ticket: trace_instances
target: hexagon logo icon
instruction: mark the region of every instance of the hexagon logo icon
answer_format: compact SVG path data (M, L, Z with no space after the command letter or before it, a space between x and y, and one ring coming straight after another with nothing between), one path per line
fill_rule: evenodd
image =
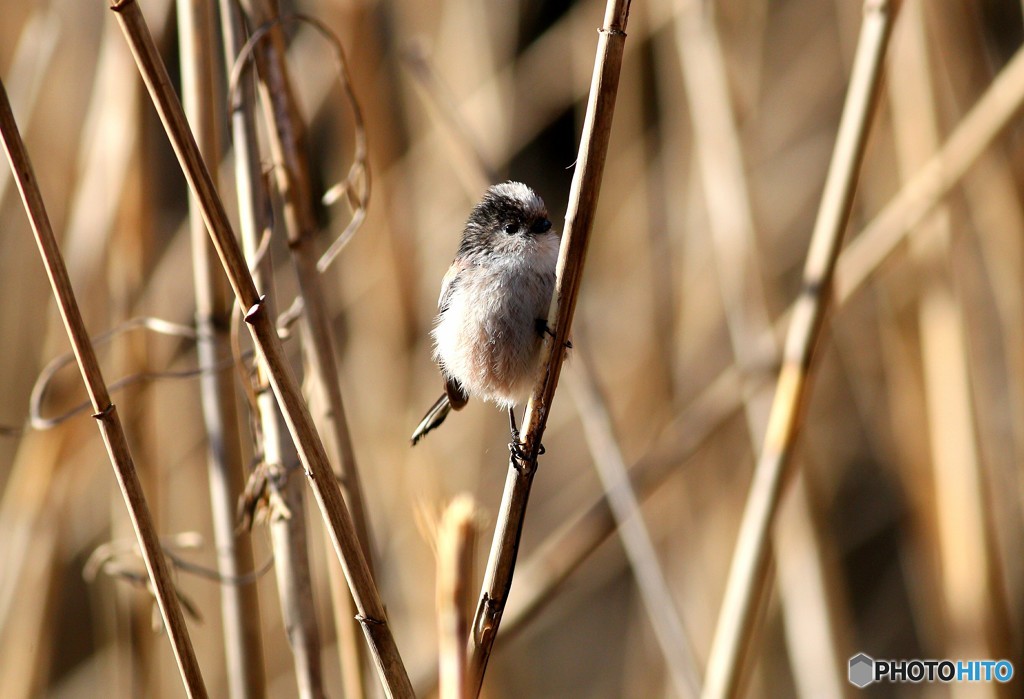
M862 652L850 658L849 663L848 676L849 682L859 688L863 688L870 684L874 681L873 674L873 670L874 660Z

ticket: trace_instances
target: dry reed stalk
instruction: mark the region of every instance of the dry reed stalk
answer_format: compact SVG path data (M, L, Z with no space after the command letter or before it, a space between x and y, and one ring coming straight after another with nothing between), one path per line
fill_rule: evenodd
M206 697L206 690L170 576L116 409L110 398L96 357L83 323L59 248L52 230L30 161L14 119L5 89L0 82L0 134L37 241L47 274L79 366L106 447L133 525L152 586L186 690L190 696Z
M918 318L935 498L934 516L941 564L941 586L945 604L948 644L945 648L948 657L1002 657L995 647L995 618L1005 615L1005 609L997 610L999 595L991 593L989 585L994 581L992 555L995 549L989 538L985 485L975 428L967 343L961 305L950 275L952 211L941 205L917 227L928 232L912 239L911 255L923 279ZM897 59L893 62L890 92L898 165L904 177L917 171L934 153L940 143L936 96L932 86L923 8L918 0L907 0Z
M713 245L716 273L735 363L746 378L744 409L752 454L763 440L772 400L770 387L761 382L755 391L753 378L778 359L779 347L773 335L762 275L759 268L757 239L741 144L731 99L725 58L720 45L712 6L689 0L678 8L676 23L676 43L694 128L694 140ZM776 548L778 578L788 583L779 587L784 600L782 609L787 629L801 628L805 638L811 625L814 637L827 642L807 645L798 649L800 634L789 633L791 659L798 686L816 686L815 697L839 696L845 681L838 666L831 621L818 539L800 537L808 546L798 548L781 542ZM794 494L790 533L813 528L802 478L793 485L802 491ZM795 572L794 565L815 570L813 575ZM819 613L807 613L809 604Z
M51 62L59 33L56 12L52 7L37 6L23 27L7 73L7 83L8 95L14 111L23 123L32 123L41 87ZM0 204L4 201L13 176L5 168L0 173Z
M503 616L503 637L507 640L515 636L537 617L540 611L554 600L560 587L598 547L616 532L617 523L610 506L607 491L603 490L592 502L565 518L563 524L545 539L520 567L517 577L521 586L521 593L510 601ZM628 470L631 487L641 500L646 499L683 466L743 405L739 373L733 368L725 372L699 394L663 432L649 452ZM436 674L431 668L430 676L416 683L420 697L429 694L435 688Z
M795 303L786 342L784 356L764 442L741 523L722 606L709 657L704 696L711 699L738 695L745 647L754 632L757 601L767 586L769 554L768 541L782 491L783 479L792 456L800 416L806 401L810 363L824 320L834 272L850 210L854 188L879 87L883 58L899 2L867 0L859 42L843 113L804 272L804 292Z
M235 372L229 363L232 357L230 334L232 306L227 285L219 267L197 203L190 199L189 212L196 310L197 349L199 362L201 403L207 438L207 463L218 570L225 580L234 580L254 569L252 546L248 532L236 534L236 505L246 485L236 402ZM214 80L217 43L214 38L214 6L200 0L180 0L176 3L182 75L182 103L204 161L219 161L219 111L216 106ZM256 586L227 582L221 585L221 608L229 694L235 699L264 696L265 692L260 616Z
M478 531L477 512L473 499L466 494L455 498L443 512L437 533L437 603L439 646L439 699L464 699L468 696L467 677L466 639L469 632L469 613L475 548Z
M412 690L363 551L352 517L342 497L323 446L287 361L272 318L256 289L223 207L189 130L161 59L135 0L119 0L112 5L192 191L201 203L207 227L269 376L274 391L325 520L336 554L341 561L377 671L389 696L410 697Z
M272 496L270 519L271 544L275 553L275 573L279 592L282 620L293 658L298 694L303 699L321 699L325 696L321 658L321 638L314 601L307 527L303 521L306 511L302 481L296 477L295 456L291 443L280 432L271 392L264 388L259 401L261 415L267 416L263 419L264 439L264 460L271 478L278 482L271 488Z
M581 348L575 350L577 371L569 373L570 386L583 427L590 454L602 483L609 508L615 519L617 531L634 575L641 598L677 694L682 697L699 696L701 671L690 639L687 634L659 561L636 494L632 488L627 467L614 432L614 425L588 353Z
M511 459L481 593L470 636L470 695L479 696L487 664L511 586L529 494L536 471L541 442L564 357L598 199L610 132L626 35L629 0L608 0L599 39L592 83L570 195L556 273L555 292L547 321L554 334L545 341L546 358L527 406L519 439L526 457L521 464Z
M279 165L274 170L277 186L284 203L283 218L299 288L303 311L300 321L303 334L303 353L312 410L328 451L332 456L343 497L351 512L370 575L373 571L372 536L339 381L339 371L335 358L332 328L321 281L316 239L318 226L313 208L313 196L305 128L288 73L283 32L276 2L268 0L248 0L244 4L253 26L262 27L249 41L258 71L273 161ZM366 695L364 671L365 653L359 640L352 607L341 585L341 571L330 562L332 610L339 640L338 649L347 695L352 699ZM363 211L357 208L349 228L339 236L339 243L350 235ZM357 134L362 138L362 130L357 110ZM346 88L350 84L346 76L342 76ZM239 54L249 55L244 47Z
M267 473L267 487L271 494L269 520L282 620L291 650L299 696L310 699L323 696L323 674L321 660L321 636L315 610L307 530L306 505L302 480L293 477L299 466L298 459L273 394L266 371L258 362L252 379L256 417L260 425L257 448ZM270 231L268 216L268 194L259 156L255 112L255 89L253 80L242 80L236 87L231 108L235 175L242 243L257 289L266 296L270 315L275 317L272 256L262 246ZM244 20L236 1L220 0L226 67L233 65L244 45Z

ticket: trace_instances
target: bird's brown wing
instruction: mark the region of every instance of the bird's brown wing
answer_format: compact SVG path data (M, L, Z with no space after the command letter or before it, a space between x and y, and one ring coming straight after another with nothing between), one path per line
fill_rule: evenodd
M460 274L472 264L457 258L450 266L443 279L438 303L439 313L443 314L447 310L452 296L459 282ZM459 410L465 406L469 399L469 395L458 381L453 378L446 378L445 385L445 392L452 410Z
M456 259L449 267L442 281L441 289L438 301L438 307L439 313L444 313L447 309L449 305L451 297L457 287L460 274L470 266L470 263L460 259Z

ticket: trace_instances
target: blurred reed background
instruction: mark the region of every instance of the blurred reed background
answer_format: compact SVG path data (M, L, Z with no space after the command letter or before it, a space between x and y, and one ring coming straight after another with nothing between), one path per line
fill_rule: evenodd
M679 649L652 630L652 610L676 621L704 670L780 359L786 311L801 290L802 271L841 112L863 10L857 0L643 0L633 3L607 165L574 328L574 344L545 438L512 594L483 689L487 697L676 697ZM841 259L835 303L818 347L794 467L773 534L774 565L743 675L744 697L845 697L847 658L860 650L879 658L1007 658L1024 672L1024 478L1024 145L1019 121L1010 121L928 216L876 216L946 141L1023 44L1024 22L1018 0L905 0L896 23L846 238L883 227L907 239L882 261L868 254ZM281 12L310 14L338 35L365 123L373 185L364 222L318 283L364 499L376 578L410 676L422 696L437 684L436 533L441 510L459 492L471 493L480 509L470 598L475 599L508 462L506 417L491 406L472 404L412 450L408 435L440 390L428 337L439 286L470 208L491 181L522 180L544 196L557 227L565 210L603 11L601 2L311 0L282 3ZM32 390L48 361L69 350L6 163L0 173L0 425L0 688L4 697L181 696L181 685L165 635L153 629L153 607L122 500L88 410L41 430L28 421ZM191 326L197 311L185 184L114 17L100 1L6 2L0 14L0 70L28 146L89 330L95 337L140 316ZM100 346L106 379L137 377L115 395L158 530L167 545L210 696L229 696L229 669L241 643L224 624L222 588L252 589L248 694L277 697L343 694L344 602L318 511L292 499L292 530L306 530L316 627L304 662L288 646L279 591L294 570L267 572L278 522L251 528L252 561L223 585L210 577L218 564L210 474L195 340L136 328ZM291 78L307 122L316 255L350 224L366 179L357 170L351 199L321 200L351 170L359 132L327 40L308 23L286 25ZM186 35L169 0L140 2L175 81L206 46L220 190L234 221L239 210L222 47ZM653 542L653 557L625 551L613 531L594 460L632 466L644 525L632 539ZM244 371L220 371L236 386L224 430L237 436L246 475L267 452ZM276 308L287 309L299 289L285 233L284 201L270 201ZM86 399L73 364L56 372L42 401L43 416L61 415ZM302 348L311 336L295 325L285 345L317 401L326 400ZM968 696L963 686L905 685L876 695ZM256 110L265 182L280 176L261 109ZM1014 683L969 687L970 696L1021 696ZM234 323L245 367L250 340ZM668 596L650 604L659 580Z

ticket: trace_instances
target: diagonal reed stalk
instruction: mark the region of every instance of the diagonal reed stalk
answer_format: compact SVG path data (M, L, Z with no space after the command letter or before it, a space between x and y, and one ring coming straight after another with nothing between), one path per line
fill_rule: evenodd
M87 390L93 410L132 522L157 602L186 690L191 697L206 697L207 693L171 578L117 411L111 400L73 292L64 262L50 224L31 164L12 112L5 88L0 82L0 135L37 242L44 265Z
M254 568L252 546L248 532L237 534L235 523L236 504L244 489L245 478L236 401L235 371L231 367L230 317L232 309L227 282L217 268L216 256L206 232L200 210L194 201L190 201L189 221L196 306L197 348L200 368L208 369L200 377L201 402L207 437L207 463L218 570L225 580L235 580ZM176 3L182 72L182 103L205 161L217 162L219 158L218 118L213 83L215 65L214 6L201 0L180 0ZM262 642L256 585L221 584L221 609L229 691L232 699L257 698L265 694Z
M577 371L570 373L569 381L594 465L603 485L609 508L612 514L643 603L677 695L681 697L698 696L700 692L700 670L691 641L687 634L661 566L636 493L633 489L626 464L614 430L614 424L605 398L599 386L595 368L586 351L581 348L576 350Z
M541 442L564 358L598 199L610 133L626 35L629 7L629 0L609 0L600 32L594 71L574 177L572 183L556 274L556 286L547 323L554 335L545 344L546 358L527 406L519 439L527 456L522 465L511 459L479 601L470 634L470 695L479 695L487 665L511 586L528 499L536 469Z
M744 652L755 630L757 605L767 587L770 555L768 542L799 427L798 420L806 404L810 363L825 319L833 277L851 207L855 184L881 80L882 62L899 2L867 0L857 51L845 105L804 272L803 293L795 302L786 341L783 360L760 458L757 463L734 553L722 606L710 653L703 697L710 699L733 697L739 693Z
M188 127L164 66L136 0L118 0L112 5L193 194L201 203L204 219L262 360L324 518L336 553L343 567L375 666L388 696L411 697L412 689L367 562L351 515L342 497L324 448L290 367L265 301L257 291L220 199Z
M756 380L769 363L776 363L780 350L773 333L768 332L771 323L758 256L757 237L739 131L731 98L726 63L718 36L713 4L687 0L677 13L676 44L687 94L688 112L692 117L695 143L723 311L736 364L748 378L744 393L744 407L751 451L754 456L763 439L772 399L771 385ZM795 480L789 519L793 526L780 527L776 535L777 572L790 658L795 682L804 693L823 698L841 696L845 682L837 662L834 639L836 634L828 603L829 591L824 579L824 563L818 539L805 533L815 530L805 503L810 500L803 479ZM808 643L797 640L812 636L825 642Z

